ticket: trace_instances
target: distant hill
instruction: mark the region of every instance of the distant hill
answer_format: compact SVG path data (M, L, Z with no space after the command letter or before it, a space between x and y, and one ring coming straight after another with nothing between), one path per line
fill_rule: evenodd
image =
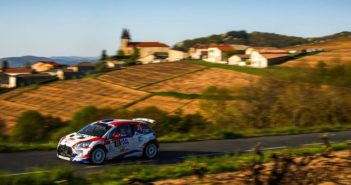
M261 47L261 46L276 47L280 48L298 45L307 44L318 42L321 42L326 40L335 39L343 37L351 37L351 32L342 32L335 34L322 37L308 38L299 37L293 36L288 36L279 34L263 32L253 32L249 33L243 30L241 31L232 31L222 34L216 34L204 37L192 39L185 40L181 42L176 43L174 47L176 49L183 50L187 50L193 46L197 44L208 44L212 43L221 44L240 44Z
M97 61L98 59L98 57L79 57L75 56L63 57L47 57L29 56L23 56L19 57L12 57L0 58L0 62L1 61L5 60L9 62L11 68L12 67L21 67L41 60L46 61L54 61L58 63L69 65L72 65L79 62L84 61L92 61L90 62Z

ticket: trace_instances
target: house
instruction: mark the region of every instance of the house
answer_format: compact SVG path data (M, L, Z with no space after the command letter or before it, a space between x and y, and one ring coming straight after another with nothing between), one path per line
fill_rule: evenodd
M107 62L105 63L107 67L108 68L112 69L115 68L119 68L125 64L125 63L124 61L110 60L109 61L105 61Z
M250 55L255 51L263 54L284 54L288 53L288 51L276 48L277 47L250 47L245 50L245 54Z
M204 59L208 57L208 51L209 45L205 44L198 44L194 46L195 47L190 48L188 53L191 59Z
M70 69L83 75L94 73L96 70L95 64L91 62L82 62L78 63L72 66L73 67L69 67L66 69Z
M49 61L38 61L34 63L31 66L32 69L38 72L49 71L47 70L56 69L61 69L67 67L66 65L55 63L57 62Z
M260 68L265 68L271 65L273 65L281 63L291 58L292 57L288 54L262 54L257 52L253 52L250 56L250 65L251 67Z
M2 68L0 72L4 73L11 76L19 75L24 74L33 74L35 71L33 69L29 68Z
M56 71L56 75L58 79L62 80L73 79L77 79L83 76L84 76L84 75L71 69L59 69Z
M237 54L235 55L234 55L228 58L228 64L230 65L234 65L245 66L246 64L246 60L247 62L250 58L250 55L242 54Z
M205 61L219 63L228 63L226 62L230 55L234 53L235 51L235 49L230 45L223 44L221 45L211 45L208 49L208 54L207 58L204 58Z
M11 88L12 88L24 86L37 83L41 83L53 81L58 79L54 76L47 74L39 73L41 74L21 74L13 76L9 76L8 86L6 87Z
M140 59L144 57L143 61L146 63L153 62L145 59L149 59L153 58L152 54L153 55L158 52L167 53L170 48L169 47L169 46L163 43L157 42L131 42L131 37L129 31L125 28L122 33L121 39L120 50L123 51L124 55L130 56L138 52Z
M8 88L9 84L9 77L10 75L4 73L0 73L0 87L3 87Z
M183 60L187 58L188 58L188 54L182 51L174 50L172 49L168 51L168 56L167 60L171 62Z
M250 48L248 47L250 46L244 45L233 44L229 45L233 48L234 48L236 54L245 54L246 49Z
M166 62L168 57L168 52L153 52L155 53L142 57L141 57L137 60L143 63L143 64L154 63Z

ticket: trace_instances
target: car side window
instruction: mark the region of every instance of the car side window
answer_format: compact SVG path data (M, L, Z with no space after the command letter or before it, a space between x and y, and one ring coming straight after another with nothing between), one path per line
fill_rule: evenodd
M115 132L121 134L121 137L132 137L134 133L133 132L133 128L129 125L121 125L117 127L117 132Z
M109 135L109 139L112 139L115 134L119 133L119 131L117 127L115 128L111 131Z
M146 124L142 124L141 126L144 134L147 134L152 133L152 129L147 126Z

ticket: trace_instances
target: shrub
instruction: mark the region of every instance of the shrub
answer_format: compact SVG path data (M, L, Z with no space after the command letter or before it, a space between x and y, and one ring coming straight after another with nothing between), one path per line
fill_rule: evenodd
M42 141L48 138L52 132L63 126L63 124L59 118L55 118L50 116L44 116L38 112L36 111L30 110L32 111L27 111L21 114L22 115L18 118L12 134L12 139L18 141L27 142L31 142Z

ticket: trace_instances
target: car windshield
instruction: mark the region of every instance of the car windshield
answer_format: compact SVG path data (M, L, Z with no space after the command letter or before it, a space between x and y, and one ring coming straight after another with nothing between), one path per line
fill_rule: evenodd
M110 128L111 130L111 126L108 125L104 123L94 123L96 124L92 124L88 125L77 132L78 134L82 134L86 135L102 137Z

